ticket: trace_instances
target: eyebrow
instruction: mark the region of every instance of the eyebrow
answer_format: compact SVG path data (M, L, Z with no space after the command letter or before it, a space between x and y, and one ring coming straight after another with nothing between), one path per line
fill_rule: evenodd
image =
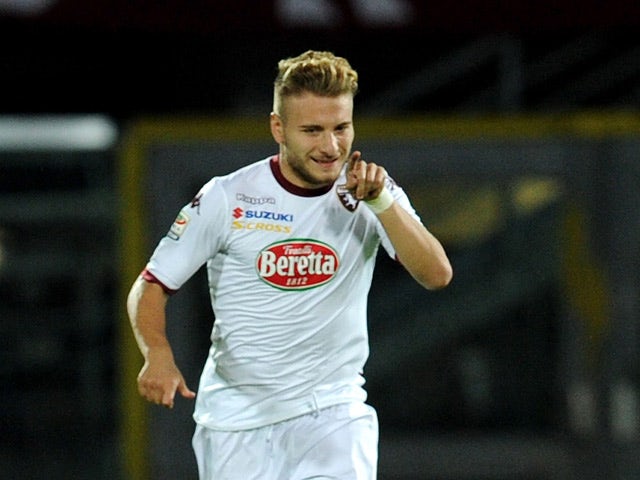
M313 128L324 128L322 125L318 124L303 124L298 126L302 129ZM353 124L353 122L351 121L346 121L338 124L333 128L338 128L348 126Z

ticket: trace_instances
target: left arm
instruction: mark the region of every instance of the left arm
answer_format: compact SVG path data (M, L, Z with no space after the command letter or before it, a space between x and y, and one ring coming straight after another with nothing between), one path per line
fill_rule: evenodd
M436 237L431 233L396 202L394 201L391 206L377 215L385 230L395 250L399 261L419 284L428 289L433 290L446 287L451 280L453 274L451 265L443 247Z
M349 162L346 187L351 191L356 198L365 202L374 212L382 224L396 252L398 259L417 282L424 287L433 290L443 288L449 284L453 274L451 265L443 247L437 238L398 204L384 187L387 174L384 168L373 163L366 163L360 159L360 152L354 152Z

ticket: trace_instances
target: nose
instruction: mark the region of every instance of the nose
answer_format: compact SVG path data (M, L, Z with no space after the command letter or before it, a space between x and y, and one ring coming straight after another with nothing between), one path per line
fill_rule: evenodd
M320 146L320 150L322 154L327 156L332 157L338 154L339 150L339 142L337 136L332 132L326 132L321 136Z

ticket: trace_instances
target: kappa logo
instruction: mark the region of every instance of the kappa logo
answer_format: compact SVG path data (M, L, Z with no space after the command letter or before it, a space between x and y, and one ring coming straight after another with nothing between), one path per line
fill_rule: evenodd
M192 199L191 204L191 208L193 209L197 209L197 214L199 215L200 213L201 199L204 193L200 192Z
M258 255L256 259L256 270L261 280L274 287L283 290L305 290L321 286L331 281L335 276L340 264L337 252L330 245L311 239L291 239L267 245Z
M243 202L248 203L252 205L275 204L276 202L275 198L271 197L254 197L247 195L243 193L236 193L236 199Z

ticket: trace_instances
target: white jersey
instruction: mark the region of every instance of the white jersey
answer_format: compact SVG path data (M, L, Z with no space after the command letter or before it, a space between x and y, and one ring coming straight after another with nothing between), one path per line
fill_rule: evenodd
M211 337L212 345L201 376L194 414L196 423L218 430L244 430L275 423L335 404L366 399L362 372L369 353L366 315L368 294L378 248L381 243L393 258L395 252L376 216L340 187L346 180L343 173L333 186L318 190L306 190L291 184L281 175L277 155L255 163L228 175L211 179L191 202L182 209L166 237L161 240L147 266L147 271L167 289L178 290L203 264L207 264L210 295L215 318ZM414 216L418 218L401 188L389 181L388 187L397 201Z

